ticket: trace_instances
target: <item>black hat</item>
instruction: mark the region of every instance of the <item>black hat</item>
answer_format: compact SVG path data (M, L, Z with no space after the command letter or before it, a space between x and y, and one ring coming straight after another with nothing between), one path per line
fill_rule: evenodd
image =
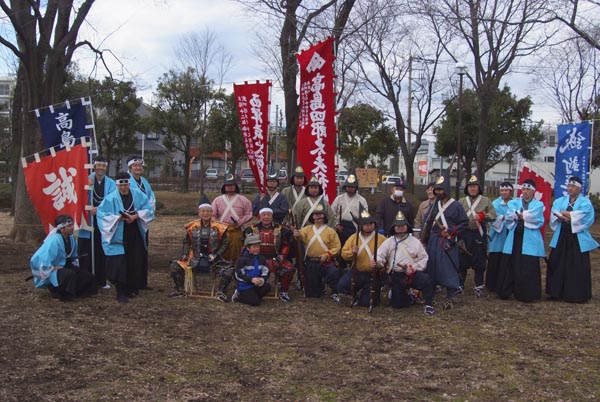
M312 224L314 224L314 222L313 215L319 213L324 215L324 223L327 224L328 222L328 218L323 205L320 201L312 211L309 217L308 221Z
M357 189L359 188L359 184L356 175L353 173L352 173L348 175L345 181L342 186L342 189L345 189L347 187L353 187Z
M225 174L225 180L223 186L222 184L221 193L225 195L225 187L228 185L235 185L236 187L235 191L236 193L240 193L240 189L238 184L237 184L235 180L235 176L229 171Z
M450 180L449 175L447 171L444 171L441 176L437 179L434 185L434 190L437 189L443 189L448 197L450 194Z
M368 210L363 208L362 204L361 203L360 208L361 209L359 222L361 226L367 224L373 223L375 222L375 218L368 212Z
M301 165L299 163L294 170L290 178L290 184L294 185L294 177L302 177L304 178L304 182L303 185L306 186L307 184L307 179L303 169Z
M476 175L472 175L468 180L465 186L464 190L464 194L468 196L469 195L468 190L468 186L473 185L477 185L479 188L479 193L480 195L483 194L482 187L478 178Z
M308 187L311 186L318 186L319 188L319 196L323 194L324 192L323 188L315 175L313 175L307 185L304 191L305 196L307 196L308 198L309 194Z
M211 203L207 196L203 193L199 201L198 208L200 208L204 206L211 205Z
M413 231L406 218L402 211L398 211L391 226L389 230L389 235L391 236L395 235L395 232L394 227L397 226L402 226L406 225L408 229L407 228L407 233L412 233Z
M278 181L278 178L277 173L275 170L273 163L271 161L268 168L266 180L274 180Z

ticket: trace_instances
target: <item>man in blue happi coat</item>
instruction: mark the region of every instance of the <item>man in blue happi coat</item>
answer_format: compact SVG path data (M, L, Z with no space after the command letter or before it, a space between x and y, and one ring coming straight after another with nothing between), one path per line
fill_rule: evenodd
M589 252L597 248L598 244L590 234L589 229L594 222L594 209L588 197L581 194L582 186L582 180L578 177L570 177L567 187L568 195L558 198L553 202L550 224L554 232L550 245L551 249L548 264L546 287L546 292L551 299L560 299L570 302L585 302L591 299L592 294L590 258Z
M500 196L493 201L492 204L496 212L496 218L490 226L488 252L488 261L485 279L486 288L495 293L497 286L497 277L502 258L502 252L508 233L507 223L505 215L508 209L508 202L512 200L514 187L508 182L502 182L499 187Z
M544 241L540 229L544 223L543 213L545 208L543 203L535 198L536 182L531 179L526 179L521 186L522 192L522 198L514 199L508 202L505 217L509 231L504 245L502 262L498 271L497 294L502 299L507 299L513 294L518 301L531 302L541 298L541 278L540 257L545 257Z
M64 301L97 293L94 276L89 272L79 268L77 248L77 243L73 235L74 225L73 219L67 215L58 215L55 220L55 228L49 233L41 247L35 252L30 261L30 265L36 289L45 287L49 289L53 297Z
M97 208L103 200L106 195L111 193L116 190L116 185L115 181L106 175L108 167L108 162L106 158L99 156L94 160L94 172L89 175L89 184L91 188L88 192L88 201L86 205L91 206L88 217L88 222L91 227L91 231L84 228L80 228L78 235L79 250L81 255L80 260L82 268L94 273L97 286L107 288L111 287L106 283L105 264L105 255L102 247L101 238L101 234L98 228L97 217ZM92 230L93 232L93 252L92 249ZM92 270L92 260L94 265Z
M436 199L425 219L422 236L422 240L426 247L429 258L426 271L434 284L444 286L447 292L446 300L443 305L444 309L448 310L453 308L453 298L461 292L460 284L459 251L457 244L457 236L463 232L469 223L469 219L460 203L450 197L450 183L449 176L446 172L435 182L434 189Z
M148 225L154 218L154 211L145 195L134 186L130 186L130 175L126 172L120 172L116 178L117 191L107 195L98 208L97 213L99 226L102 236L102 244L106 257L106 270L107 278L115 284L117 292L117 300L122 303L127 303L131 297L136 295L142 284L142 277L147 260L147 247L146 236Z

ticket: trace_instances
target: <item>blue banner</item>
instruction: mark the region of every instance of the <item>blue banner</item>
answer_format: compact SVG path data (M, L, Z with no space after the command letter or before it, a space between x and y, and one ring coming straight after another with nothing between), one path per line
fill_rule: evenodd
M60 108L49 107L42 110L36 110L36 114L40 126L45 147L47 148L54 147L74 146L76 139L86 135L86 126L87 122L86 109L84 104L79 103L72 105L68 104Z
M567 195L567 184L570 177L575 176L581 178L583 185L582 190L582 194L587 194L588 188L589 163L591 140L591 125L589 121L576 124L567 124L557 126L558 139L555 162L555 174L554 197L557 198Z

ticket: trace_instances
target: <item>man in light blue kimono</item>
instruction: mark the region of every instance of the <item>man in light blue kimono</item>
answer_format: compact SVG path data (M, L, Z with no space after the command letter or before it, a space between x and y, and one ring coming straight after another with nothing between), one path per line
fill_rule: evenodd
M450 182L448 173L444 173L436 182L434 186L434 192L437 198L425 218L421 240L426 246L427 253L429 257L426 270L434 285L441 285L447 289L447 297L442 307L446 310L453 309L453 298L461 292L460 282L459 253L457 238L467 227L469 220L464 209L461 204L450 197Z
M561 299L568 302L585 302L591 299L592 294L590 260L589 252L599 246L590 234L589 229L594 222L594 209L589 199L581 194L582 180L578 177L570 177L567 187L568 194L555 200L552 206L550 224L554 232L550 245L551 249L548 264L546 287L546 292L551 299Z
M130 173L130 181L133 187L138 189L146 196L153 211L155 211L156 197L147 179L142 176L144 163L143 157L137 156L130 156L127 161L127 165ZM149 290L147 279L148 275L147 269L148 265L147 260L144 265L139 286L140 289ZM147 249L149 238L149 230L146 231L146 247Z
M100 156L95 158L94 165L94 172L89 175L89 185L91 188L88 192L88 201L86 205L92 208L87 216L91 231L81 227L78 233L78 237L79 251L82 256L80 259L81 267L93 273L96 279L97 286L107 289L111 287L106 283L105 264L105 255L102 247L100 230L99 232L96 214L98 207L106 195L111 193L116 190L116 186L115 181L106 175L108 167L108 162L106 158ZM93 232L93 251L92 248L92 230Z
M514 199L508 202L507 211L505 215L509 232L503 248L503 259L498 273L497 294L502 299L508 299L513 293L517 301L532 302L541 298L541 278L540 257L545 257L544 241L540 229L544 224L544 218L543 213L545 208L542 202L534 198L536 183L531 179L526 179L522 185L522 198Z
M508 182L504 182L499 185L500 196L493 201L492 204L496 212L496 218L490 226L488 250L488 260L485 281L486 288L495 293L497 286L497 277L498 271L502 258L502 252L508 233L507 223L505 215L508 210L508 202L512 200L514 187Z
M73 235L74 225L73 219L67 215L58 215L55 220L55 228L49 233L41 247L35 252L30 261L30 265L34 282L36 288L48 287L53 297L65 301L84 296L96 294L96 286L94 276L89 272L79 268L78 263L77 243Z
M146 236L148 225L154 218L154 211L145 195L134 186L130 186L130 175L126 172L120 172L116 178L117 191L107 195L98 208L97 213L99 226L102 236L102 244L106 257L106 270L107 278L116 286L117 294L117 300L121 303L129 303L129 298L135 296L143 283L142 277L147 261L147 249Z

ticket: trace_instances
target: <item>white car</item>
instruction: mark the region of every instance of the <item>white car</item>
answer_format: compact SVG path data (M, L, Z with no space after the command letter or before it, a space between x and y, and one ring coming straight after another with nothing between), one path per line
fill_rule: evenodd
M218 169L214 168L207 168L205 172L205 178L213 180L216 180L218 177Z
M387 176L382 182L382 184L393 184L398 180L402 180L400 176Z

